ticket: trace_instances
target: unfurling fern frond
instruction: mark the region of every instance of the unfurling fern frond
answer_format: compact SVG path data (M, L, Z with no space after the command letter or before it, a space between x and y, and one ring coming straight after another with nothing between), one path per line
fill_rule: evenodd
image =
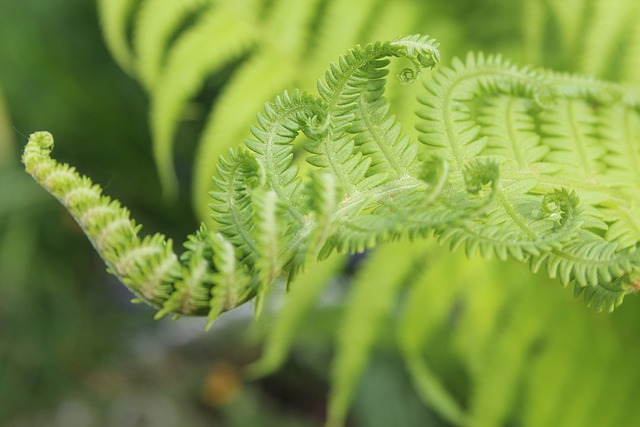
M385 256L397 251L407 255L397 267L401 272L366 270L356 279L355 302L347 315L335 367L330 422L341 425L374 336L364 336L360 350L347 346L345 335L351 336L364 319L376 325L390 308L391 300L407 282L416 284L410 293L421 296L433 288L420 268L422 252L405 241L435 235L439 241L464 248L467 254L516 260L574 287L597 310L611 310L636 288L640 275L640 253L635 210L640 203L637 178L639 104L619 87L589 79L519 68L498 57L470 54L465 62L455 60L451 68L441 67L431 74L420 97L420 144L403 135L384 95L389 57L399 57L409 65L398 74L404 82L415 81L422 69L435 67L440 55L434 40L424 36L410 36L353 48L329 68L315 95L297 91L285 92L266 105L244 146L228 152L216 165L212 207L217 234L203 227L186 242L183 256L174 255L171 241L160 235L142 238L128 211L102 194L100 188L68 166L50 159L53 140L48 133L33 134L22 157L28 172L69 209L112 271L142 300L159 309L158 314L208 315L210 319L255 297L257 314L270 287L280 280L292 283L311 259L323 260L333 253L360 253L388 241L401 240L372 258L382 269ZM449 420L460 424L469 417L491 421L504 419L509 402L499 402L493 411L483 412L482 401L473 402L468 415L421 360L422 343L434 332L430 327L415 328L401 336L400 342L421 395ZM492 352L477 368L478 389L488 389L492 374L501 374L503 389L512 388L521 366L492 366ZM520 337L523 355L542 326L513 314L514 323L502 333ZM262 370L278 364L292 334L285 325L278 328L280 345L272 348ZM373 276L386 278L371 306L358 302ZM308 293L297 294L301 305L308 306L323 284L317 282ZM414 303L408 305L406 319L426 319ZM453 288L442 294L443 301L452 301L461 291ZM288 307L287 316L299 319L301 312ZM478 323L475 328L482 334L493 330Z
M357 221L388 200L403 200L408 213L415 211L415 206L442 210L435 202L437 195L426 196L427 190L443 191L443 187L409 175L393 179L382 173L366 176L370 161L365 155L356 151L350 136L357 132L348 127L358 97L365 92L368 81L366 74L372 63L376 64L385 56L404 56L413 64L415 74L421 67L436 65L438 53L432 40L425 37L408 37L391 42L375 44L349 52L327 75L327 82L322 84L322 99L302 94L284 95L268 106L254 131L256 139L245 144L251 151L244 149L231 153L228 159L219 163L212 206L224 240L203 228L187 242L185 255L179 260L172 250L172 243L160 235L142 239L138 235L139 228L129 217L129 212L101 194L100 189L67 165L60 165L48 157L54 142L47 133L35 133L25 151L23 159L28 171L69 209L114 273L141 299L160 309L159 315L170 313L197 315L216 313L232 308L227 304L219 305L213 298L222 293L236 296L227 300L239 304L257 295L262 296L273 282L283 275L286 279L303 265L306 252L318 254L324 245L363 250L378 240L386 240L402 232L401 225L378 223L364 241L347 232L349 221ZM316 146L316 161L325 164L320 168L336 178L335 197L326 201L331 205L309 203L304 201L318 184L302 182L296 166L292 165L292 143L300 129L304 130ZM307 245L312 235L318 239L312 251ZM450 221L448 215L440 214L435 223ZM226 254L223 258L216 255L221 250ZM252 270L260 273L247 276ZM233 256L228 252L233 245Z

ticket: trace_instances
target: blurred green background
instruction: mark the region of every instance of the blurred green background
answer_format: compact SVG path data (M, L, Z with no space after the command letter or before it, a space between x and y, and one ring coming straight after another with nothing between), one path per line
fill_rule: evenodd
M13 427L246 426L320 426L324 418L332 337L339 307L324 308L305 329L285 367L276 374L254 383L243 380L239 369L257 358L260 349L246 332L252 319L251 306L226 314L206 333L202 319L152 321L153 310L130 303L131 294L112 277L70 216L24 173L19 161L21 148L32 131L48 130L56 137L56 157L77 167L130 208L147 233L161 231L178 242L198 227L190 196L192 154L205 117L185 122L180 128L175 159L181 189L178 201L164 201L152 157L148 123L148 99L141 86L117 67L104 45L94 1L79 0L0 0L0 425ZM445 425L417 399L394 345L380 345L360 387L349 425L371 427ZM444 38L448 39L447 58L473 48L506 52L521 62L541 55L524 50L519 19L512 19L516 2L485 0L480 8L475 1L433 2ZM637 300L630 300L611 318L595 320L617 331L616 344L638 337ZM554 49L539 64L570 67L570 63ZM215 98L217 87L210 84L203 100ZM566 300L571 310L584 310L582 303ZM269 326L261 323L253 333L257 337ZM569 294L558 286L551 292Z

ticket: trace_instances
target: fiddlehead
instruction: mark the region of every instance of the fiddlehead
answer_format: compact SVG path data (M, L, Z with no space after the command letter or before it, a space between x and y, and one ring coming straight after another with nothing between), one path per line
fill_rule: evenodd
M218 235L209 232L203 227L184 244L187 249L180 261L173 251L172 241L159 234L142 238L138 235L141 228L130 217L130 213L117 202L102 194L102 190L88 178L80 175L70 166L58 163L49 157L53 146L53 137L44 131L31 135L22 158L28 172L69 210L112 272L140 299L157 308L159 316L169 313L192 315L209 315L212 320L221 312L232 308L252 297L251 288L253 284L235 258L235 251L232 246Z

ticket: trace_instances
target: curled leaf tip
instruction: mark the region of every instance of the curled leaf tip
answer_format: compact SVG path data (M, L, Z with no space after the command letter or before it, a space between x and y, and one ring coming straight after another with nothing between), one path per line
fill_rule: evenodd
M405 68L398 74L398 78L402 84L408 84L412 83L416 81L418 75L418 71L410 68Z
M54 144L53 136L49 132L45 131L39 131L31 134L29 139L37 144L39 148L46 149L52 149Z

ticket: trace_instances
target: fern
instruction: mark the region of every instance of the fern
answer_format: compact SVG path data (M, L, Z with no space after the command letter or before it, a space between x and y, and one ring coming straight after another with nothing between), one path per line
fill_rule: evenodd
M487 257L518 261L574 287L597 310L612 310L637 287L640 265L634 208L637 204L637 140L638 102L621 87L586 78L520 68L496 56L468 55L466 62L454 60L451 68L440 67L425 82L418 113L421 146L403 133L384 96L389 57L400 57L410 65L399 72L400 80L412 83L423 69L435 67L440 57L434 40L416 35L354 48L329 67L316 95L295 91L283 93L265 107L244 146L230 151L216 166L212 206L217 233L204 226L188 239L181 257L174 254L171 241L160 235L142 238L128 211L101 193L101 189L72 168L49 158L54 139L47 132L32 134L22 157L28 172L72 213L108 266L137 297L158 309L158 315L205 315L212 321L221 313L254 298L258 314L269 289L282 279L292 285L310 259L324 259L332 253L360 253L392 240L401 242L381 248L372 258L373 265L386 266L383 260L402 253L397 269L381 271L366 267L358 278L339 338L329 423L341 426L369 351L375 343L375 328L389 311L395 295L408 285L416 296L406 308L400 342L420 395L447 419L458 424L495 425L507 420L514 404L511 395L521 377L522 364L546 324L529 311L545 304L529 304L524 296L505 306L507 297L494 288L493 308L487 317L476 311L491 307L471 298L463 320L486 319L471 327L481 356L468 361L478 392L465 410L424 361L422 350L437 329L417 306L429 292L439 293L419 267L424 256L432 257L432 248L420 238L434 234L439 241ZM290 341L290 322L279 327L279 343L270 349L261 371L277 365ZM362 299L373 277L386 277L375 299ZM449 305L464 292L453 286L439 297ZM358 347L349 343L364 322L371 322ZM322 284L299 296L302 305L308 306ZM504 400L484 401L494 388L501 390ZM518 281L523 272L515 267L504 279ZM304 152L305 165L296 164L293 151ZM501 328L496 313L511 320ZM302 315L292 308L289 320ZM496 344L489 349L483 347L487 341ZM545 299L530 289L533 298ZM295 143L302 132L305 141ZM409 237L421 243L407 243Z

